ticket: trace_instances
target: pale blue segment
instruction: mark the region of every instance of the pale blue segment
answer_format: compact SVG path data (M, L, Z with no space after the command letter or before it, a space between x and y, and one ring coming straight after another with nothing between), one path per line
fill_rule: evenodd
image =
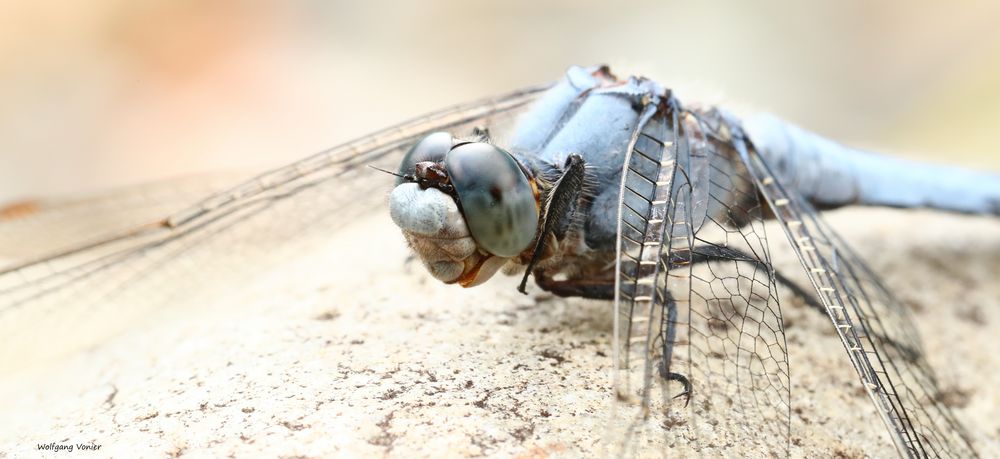
M764 115L750 117L743 124L745 131L777 176L787 185L797 190L814 203L830 207L854 204L900 207L925 207L965 213L1000 215L1000 175L947 166L916 162L874 154L849 148L787 123L772 115Z
M541 97L532 107L531 111L523 115L519 120L518 126L510 143L510 150L520 150L526 152L538 152L552 136L561 129L566 117L574 111L575 105L580 102L579 96L584 92L597 86L600 82L593 74L598 68L573 66L568 69L563 79L544 93Z

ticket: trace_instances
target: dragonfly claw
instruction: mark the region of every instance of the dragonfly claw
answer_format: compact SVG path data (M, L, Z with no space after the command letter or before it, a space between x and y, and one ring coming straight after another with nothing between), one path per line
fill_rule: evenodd
M661 364L659 367L659 372L662 378L668 381L673 381L680 382L685 389L681 392L671 398L676 399L683 397L685 398L685 407L687 407L690 401L692 393L692 385L689 379L685 376L679 373L665 371L665 367Z

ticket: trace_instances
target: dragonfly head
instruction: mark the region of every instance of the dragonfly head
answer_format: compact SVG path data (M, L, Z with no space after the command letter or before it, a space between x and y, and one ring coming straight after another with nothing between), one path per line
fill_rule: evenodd
M539 207L538 190L526 169L508 152L487 142L458 141L447 133L439 132L428 135L412 147L402 161L397 185L390 196L390 215L433 276L447 283L458 283L466 287L480 284L491 277L511 258L519 255L531 245L538 229Z

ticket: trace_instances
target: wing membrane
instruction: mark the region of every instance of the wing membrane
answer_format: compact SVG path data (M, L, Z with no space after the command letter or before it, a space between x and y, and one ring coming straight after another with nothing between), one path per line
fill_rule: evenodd
M741 140L736 145L756 184L774 212L827 312L867 392L890 432L894 443L901 454L911 457L966 457L975 456L966 433L942 400L935 376L924 358L920 340L908 311L889 291L874 273L820 217L812 206L799 195L783 186L760 156L751 148L747 149Z
M156 222L0 271L0 332L9 344L0 351L0 368L32 358L31 351L58 353L30 324L44 323L48 334L74 335L73 330L100 326L112 332L134 318L162 306L184 303L202 308L200 301L213 301L212 291L220 291L246 280L250 274L264 272L306 250L322 248L325 234L384 204L384 190L391 188L393 177L363 168L369 164L395 171L406 148L422 135L437 130L450 130L461 136L470 132L473 126L505 126L546 87L531 87L498 97L454 107L405 123L261 175ZM78 348L88 342L73 342L66 347ZM226 283L214 281L226 275Z
M752 179L725 144L711 141L704 132L712 128L676 106L661 120L654 117L641 130L624 169L616 307L617 387L619 398L631 411L627 435L639 435L648 419L667 419L647 427L691 446L701 454L732 454L787 455L789 444L789 379L787 353L780 308L763 225L763 206L753 188ZM689 379L693 391L687 408L682 397L674 397L684 389L674 374ZM735 443L736 436L757 439L756 444Z
M0 205L0 268L43 257L57 251L77 247L100 235L111 236L124 229L130 229L176 211L249 175L229 174L201 175L127 187L67 198L25 200ZM45 243L25 243L28 241L41 241Z

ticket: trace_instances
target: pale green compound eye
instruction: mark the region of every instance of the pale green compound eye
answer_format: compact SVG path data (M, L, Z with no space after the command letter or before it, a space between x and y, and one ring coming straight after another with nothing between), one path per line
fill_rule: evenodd
M534 239L538 224L538 211L533 191L527 177L510 154L494 145L478 142L459 144L450 150L445 159L445 166L458 198L469 231L480 247L491 254L502 257L515 257L529 246Z

